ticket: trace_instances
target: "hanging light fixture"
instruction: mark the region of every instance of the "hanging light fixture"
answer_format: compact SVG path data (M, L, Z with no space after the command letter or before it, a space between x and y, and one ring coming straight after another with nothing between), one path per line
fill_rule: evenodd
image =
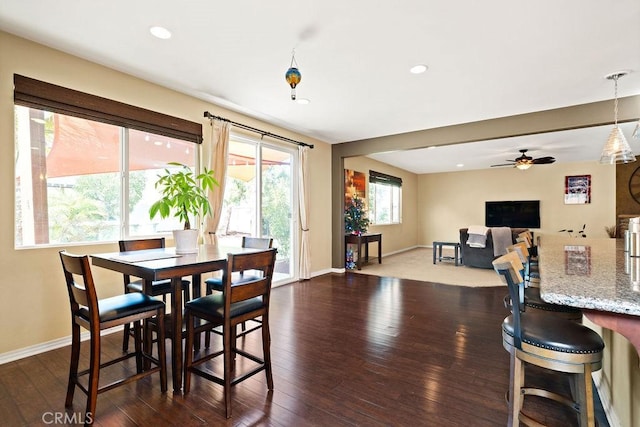
M285 74L285 78L287 82L291 88L291 99L296 101L296 94L295 87L300 83L301 79L301 74L297 67L299 67L295 59L295 49L292 52L292 57L290 67Z
M611 132L601 154L600 163L605 164L628 163L636 161L636 159L624 135L618 125L618 94L617 96L618 79L626 75L626 71L615 72L604 77L614 81L615 92L614 103L614 127Z
M632 138L639 139L640 139L640 120L639 120L632 134Z

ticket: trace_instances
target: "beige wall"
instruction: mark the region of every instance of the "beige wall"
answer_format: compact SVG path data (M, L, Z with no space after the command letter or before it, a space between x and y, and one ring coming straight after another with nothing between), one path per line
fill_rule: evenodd
M371 226L368 231L372 233L383 233L383 255L392 253L416 246L418 242L417 232L418 228L417 201L417 186L418 180L416 175L412 173L366 157L345 158L344 168L362 172L368 177L369 170L374 170L383 173L399 177L402 179L402 224ZM367 180L367 196L368 194L368 178Z
M70 335L69 303L64 284L58 252L62 247L14 250L14 219L13 74L15 73L193 121L202 123L206 144L210 136L208 120L204 119L203 112L208 111L232 120L315 145L309 156L310 167L311 207L310 212L311 272L326 272L330 267L330 198L330 145L237 114L214 105L46 47L0 32L0 51L3 55L0 64L0 138L3 148L0 158L0 193L4 198L0 220L1 270L0 289L4 296L0 301L0 321L1 327L0 354L46 343ZM94 271L100 297L106 297L122 291L122 277L117 274L96 267ZM94 253L117 250L117 244L110 244L63 247L74 253Z
M418 203L420 244L426 245L435 240L455 241L459 239L459 229L471 225L484 225L485 201L510 200L540 200L541 218L541 229L534 229L534 233L553 234L562 229L580 229L586 224L585 234L590 237L608 237L603 227L614 225L616 220L615 205L615 165L601 165L595 161L589 162L537 165L524 172L511 167L461 172L420 175L418 183ZM583 205L565 205L563 200L565 175L591 175L592 185L591 195L592 203Z

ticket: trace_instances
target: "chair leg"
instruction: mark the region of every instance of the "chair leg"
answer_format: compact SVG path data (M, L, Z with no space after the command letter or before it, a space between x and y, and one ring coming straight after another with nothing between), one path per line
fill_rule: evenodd
M70 363L68 383L67 392L65 402L65 407L71 407L73 402L73 398L76 384L80 352L80 326L74 323L72 325L72 341Z
M157 334L158 358L160 366L160 371L161 391L166 393L167 389L167 377L166 354L166 346L165 339L166 335L165 331L164 314L164 310L165 309L161 308L156 315L156 320L158 325L157 329ZM149 339L149 347L150 353L152 347ZM149 336L151 334L149 331Z
M208 329L205 333L205 348L209 349L208 348L210 347L211 337L211 331L209 330ZM213 293L212 292L209 286L205 285L206 289L205 288L205 293L206 295L210 295Z
M142 338L140 321L136 321L134 324L134 346L135 350L136 370L137 373L141 373L143 371L142 344ZM147 351L150 347L145 344Z
M521 392L524 374L523 362L516 357L516 351L514 347L511 352L510 359L510 376L509 399L509 411L508 426L513 427L517 427L520 425L519 416L523 403L523 398Z
M235 343L232 334L235 336L235 326L230 328L228 324L224 324L223 340L224 372L224 394L226 418L230 418L232 414L231 403L231 382L233 366L234 362L233 363L232 347Z
M273 390L273 380L271 363L270 344L271 343L269 326L268 317L263 315L262 323L263 355L264 359L265 371L268 388L269 390Z
M101 342L100 331L95 324L90 332L90 348L89 377L87 398L85 420L89 418L95 419L95 414L97 399L99 383L100 360L101 346Z
M595 427L595 415L593 389L591 371L591 366L587 364L585 367L585 372L580 374L576 375L577 400L579 404L579 412L580 426L583 427L587 426L590 427Z
M183 373L183 391L186 395L190 390L191 370L193 359L194 348L193 350L194 328L194 318L189 310L186 310L185 315L186 327L185 350L185 357Z
M129 345L130 329L130 323L129 325L128 323L124 325L124 331L123 335L122 352L127 354Z

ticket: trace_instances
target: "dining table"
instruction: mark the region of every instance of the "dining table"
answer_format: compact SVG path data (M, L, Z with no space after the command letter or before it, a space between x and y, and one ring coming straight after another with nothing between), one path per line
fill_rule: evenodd
M234 247L228 247L211 244L199 245L197 253L179 254L172 247L137 251L100 253L91 255L93 265L110 270L138 277L144 280L153 281L171 279L171 334L172 376L174 392L180 393L182 386L183 353L182 346L183 314L182 277L192 276L194 289L200 290L201 278L202 274L218 271L225 271L227 264L227 256L232 253L237 254L257 251L257 249ZM194 297L200 296L195 292Z
M581 308L585 316L594 323L600 326L617 332L626 337L640 355L640 257L631 256L625 249L624 239L606 238L580 238L549 235L541 235L538 240L538 250L541 298L546 302Z

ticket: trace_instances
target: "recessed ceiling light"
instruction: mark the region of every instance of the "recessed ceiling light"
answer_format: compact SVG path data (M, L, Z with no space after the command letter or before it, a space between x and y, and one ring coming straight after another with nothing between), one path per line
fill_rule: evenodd
M297 103L302 105L306 105L310 103L310 100L306 98L297 98L296 101Z
M458 168L464 167L464 164L460 163L456 165Z
M413 74L419 74L423 73L428 69L427 65L422 64L418 64L410 68L410 72Z
M431 146L427 147L427 150L431 150L436 148L436 146Z
M163 27L159 26L154 26L149 29L151 34L158 38L163 39L169 39L171 36L171 32L167 29Z

